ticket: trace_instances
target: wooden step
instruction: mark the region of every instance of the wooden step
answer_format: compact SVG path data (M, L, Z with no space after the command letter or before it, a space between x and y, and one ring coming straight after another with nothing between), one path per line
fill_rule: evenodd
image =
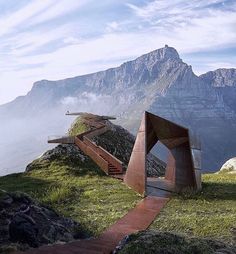
M112 171L122 171L116 168L110 168L109 166L109 170Z
M109 173L124 173L121 171L117 170L113 171L115 170L109 170Z
M123 175L123 173L121 172L109 172L109 175Z
M116 168L117 169L110 169L109 167L109 172L122 172L122 171Z

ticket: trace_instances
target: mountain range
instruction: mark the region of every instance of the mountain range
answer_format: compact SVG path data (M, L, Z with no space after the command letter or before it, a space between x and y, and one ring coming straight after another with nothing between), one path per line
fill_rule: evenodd
M216 171L228 159L235 156L236 152L236 69L220 69L208 72L199 76L195 75L190 65L184 63L175 48L166 46L141 56L134 60L124 63L118 67L99 72L56 81L41 80L35 83L27 95L18 97L14 101L0 106L0 117L1 125L0 130L4 137L0 144L0 161L4 162L0 166L0 170L5 169L2 174L23 170L27 162L31 161L37 155L43 152L47 146L46 141L48 135L55 133L65 132L68 124L71 119L64 116L65 111L85 111L100 114L108 114L117 116L117 123L128 129L135 134L139 125L143 111L146 110L190 128L191 132L201 138L202 150L202 168L206 171Z

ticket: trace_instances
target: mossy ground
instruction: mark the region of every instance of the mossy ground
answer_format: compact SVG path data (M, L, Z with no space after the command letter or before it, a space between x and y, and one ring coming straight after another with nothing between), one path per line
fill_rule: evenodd
M236 174L209 174L203 175L203 187L201 192L197 194L186 193L180 196L173 196L172 198L161 212L150 228L162 231L167 231L175 233L182 233L188 236L203 237L210 237L216 239L222 240L225 242L236 243Z
M99 170L95 164L83 163L75 165L62 160L56 160L51 163L46 163L37 169L27 173L13 174L8 176L0 177L0 188L7 191L21 191L29 194L38 200L56 209L59 213L72 218L81 223L84 231L93 235L97 235L123 215L136 204L140 197L118 180L107 177ZM208 174L203 176L203 189L201 193L191 195L173 196L169 202L159 215L150 228L165 231L184 234L188 236L205 237L209 237L227 242L235 243L236 225L236 176L231 174Z
M71 218L79 222L81 226L79 230L90 235L98 235L106 228L115 222L125 214L133 207L141 197L136 194L125 186L121 181L105 176L101 170L92 162L81 163L81 161L73 162L69 161L65 158L56 159L52 162L43 162L35 161L35 169L27 173L12 174L4 177L0 177L0 189L8 191L21 191L27 193L41 202L54 208L60 214Z
M71 136L75 136L79 134L89 130L90 128L86 123L85 125L83 118L81 117L77 117L73 123L71 127L68 132L69 135Z
M209 239L189 237L185 237L181 235L172 234L172 233L150 230L146 231L141 231L137 233L130 235L121 249L118 253L121 254L167 254L203 254L230 253L235 253L236 248L231 245L225 244L225 243Z

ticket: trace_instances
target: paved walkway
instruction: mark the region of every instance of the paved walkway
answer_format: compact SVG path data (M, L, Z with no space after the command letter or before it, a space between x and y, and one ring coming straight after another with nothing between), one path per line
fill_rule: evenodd
M17 253L38 254L102 254L110 254L115 248L118 244L126 235L147 229L161 210L169 200L167 192L167 197L163 197L149 196L140 201L136 206L136 207L129 211L125 216L120 219L103 233L100 237L93 239L83 240L79 240L68 243L61 245L58 244L49 246L43 246L37 249L32 249L26 252L19 252Z

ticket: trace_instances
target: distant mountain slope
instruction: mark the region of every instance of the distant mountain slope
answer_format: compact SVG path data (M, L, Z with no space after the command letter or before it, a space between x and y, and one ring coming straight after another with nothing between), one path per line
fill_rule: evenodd
M31 90L26 96L20 97L10 103L0 106L0 120L5 121L10 118L21 120L29 119L28 127L32 118L37 119L39 131L43 129L46 133L50 125L50 132L55 125L55 133L65 129L62 118L58 121L60 115L62 116L66 110L86 111L101 114L119 115L118 123L127 128L135 134L143 111L147 110L171 120L175 121L190 128L192 132L200 136L202 141L203 159L203 168L209 170L216 170L229 158L235 156L236 139L232 138L236 135L236 105L234 100L236 93L236 69L222 69L207 73L199 77L194 74L191 67L182 61L175 49L166 45L165 47L151 52L131 61L125 63L118 67L99 72L58 81L50 81L44 80L36 82ZM40 146L36 146L34 151L41 151Z
M204 82L209 84L214 87L216 92L222 97L224 103L228 106L236 113L236 69L217 69L216 71L212 71L208 72L207 73L200 76L200 78L202 78Z

